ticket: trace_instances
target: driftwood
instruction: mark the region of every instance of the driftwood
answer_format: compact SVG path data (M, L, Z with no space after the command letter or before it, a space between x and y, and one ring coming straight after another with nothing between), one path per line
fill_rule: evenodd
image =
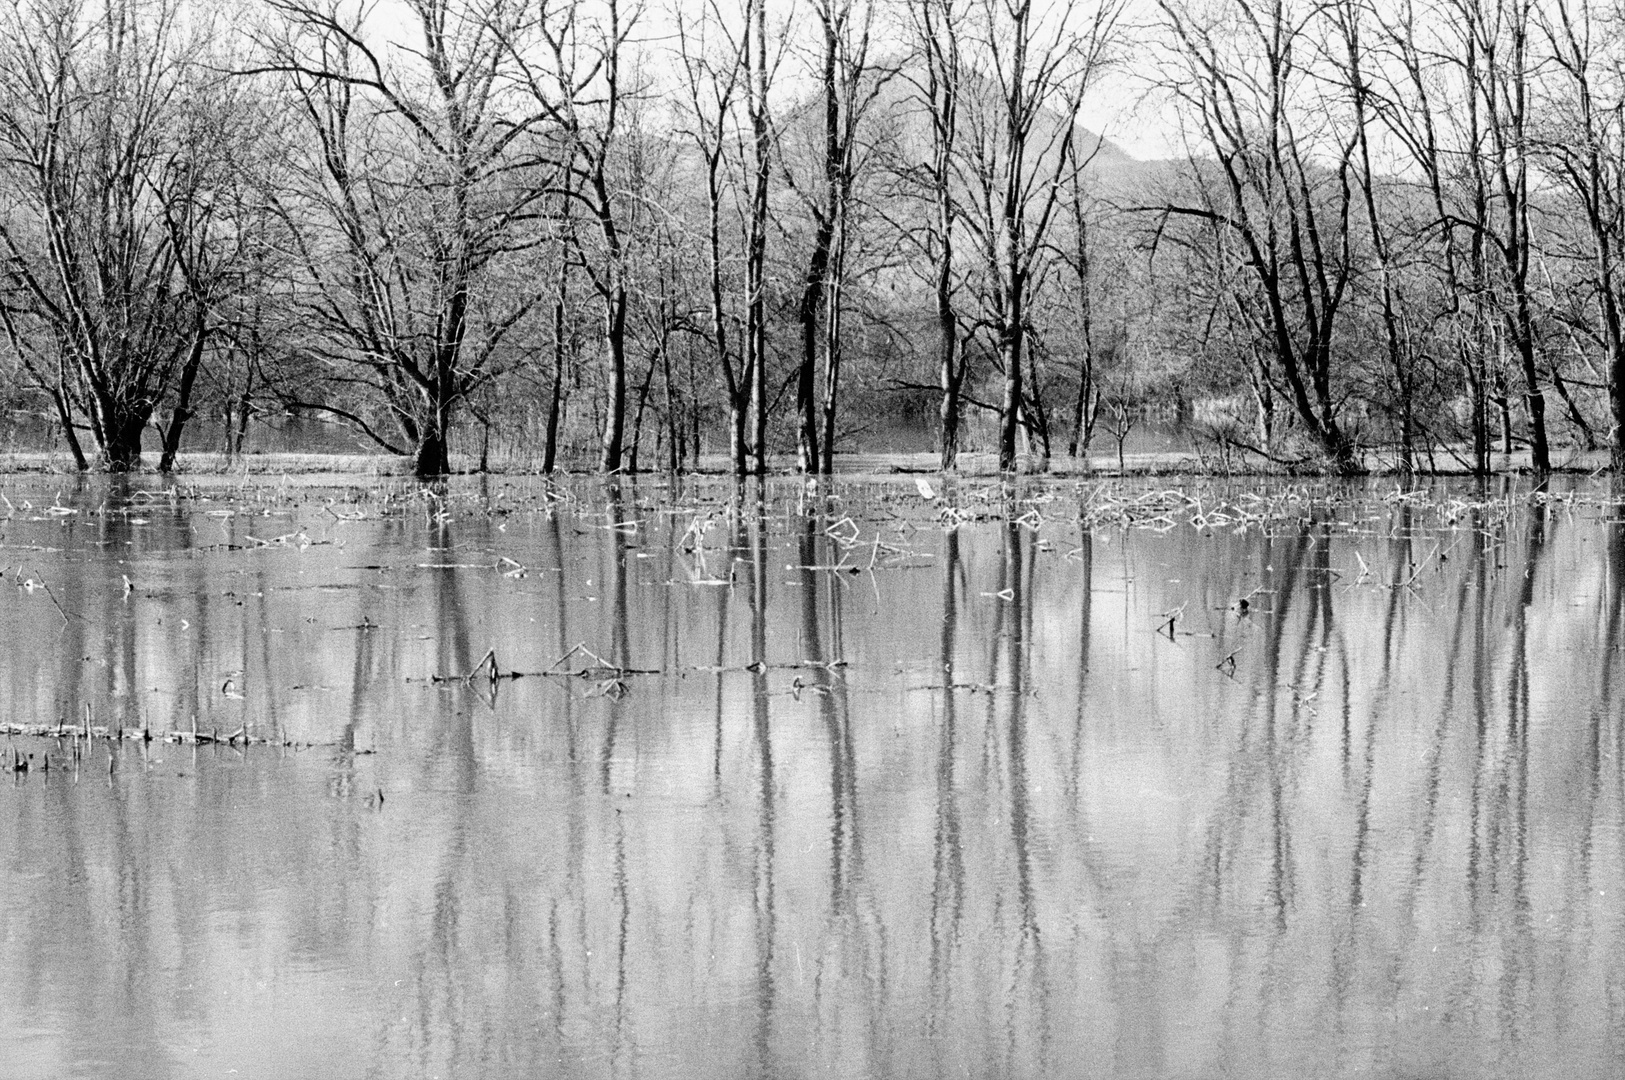
M153 732L150 727L135 728L100 725L70 725L63 721L52 724L0 723L0 735L33 737L92 742L96 740L203 745L240 746L260 745L300 749L336 745L336 743L274 739L250 733L245 725L232 732L222 733L218 728L203 730L195 727L190 730L173 730ZM374 751L357 749L356 754L370 754Z
M618 680L626 676L660 674L660 669L639 669L620 666L605 660L586 647L584 643L578 643L547 668L541 671L505 671L500 668L493 649L489 649L477 664L465 674L431 674L429 681L436 684L461 683L469 686L483 671L489 684L529 677L568 677L599 680ZM579 653L595 662L592 666L576 669L560 667Z

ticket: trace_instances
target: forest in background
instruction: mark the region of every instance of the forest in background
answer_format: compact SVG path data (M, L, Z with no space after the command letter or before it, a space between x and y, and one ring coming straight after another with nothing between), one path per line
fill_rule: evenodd
M1296 468L1490 471L1493 453L1525 449L1536 472L1550 470L1554 447L1604 448L1625 469L1625 3L1614 0L730 0L267 0L251 7L195 0L21 0L0 10L0 399L14 416L44 418L81 468L173 467L188 423L203 417L235 454L255 417L327 416L429 477L450 471L452 455L520 454L541 469L682 470L719 453L737 474L762 473L776 454L818 473L880 423L931 424L945 471L962 451L992 451L1005 472L1122 440L1151 407L1166 409L1212 444ZM1139 161L1087 125L1105 97L1128 98L1180 154Z

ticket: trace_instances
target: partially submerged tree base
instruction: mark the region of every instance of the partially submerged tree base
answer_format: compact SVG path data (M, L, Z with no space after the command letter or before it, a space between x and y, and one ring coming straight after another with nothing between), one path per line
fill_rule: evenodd
M415 476L426 479L444 476L450 473L449 456L444 437L431 434L423 436L413 457L413 472Z

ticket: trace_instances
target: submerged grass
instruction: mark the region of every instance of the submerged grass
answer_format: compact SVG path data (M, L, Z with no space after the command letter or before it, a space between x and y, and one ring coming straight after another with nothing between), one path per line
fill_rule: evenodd
M1375 515L1402 508L1416 522L1448 527L1504 519L1522 506L1608 507L1611 515L1625 502L1625 490L1603 478L1564 474L1539 483L1526 476L1335 479L1183 474L1134 476L968 473L944 475L913 467L913 455L867 459L870 466L891 462L891 471L871 468L820 479L779 473L762 480L711 474L626 476L507 474L461 475L428 484L413 479L408 458L335 454L264 454L228 459L220 453L183 454L175 474L138 473L110 486L91 507L62 486L52 506L28 507L33 513L138 514L158 500L176 509L196 499L216 504L215 515L252 506L260 512L321 502L335 520L421 512L442 523L459 514L559 512L624 532L658 515L689 519L690 529L726 518L764 514L782 520L816 517L865 525L863 544L874 544L869 528L955 528L965 524L1005 522L1040 531L1053 522L1075 528L1239 530L1314 521L1340 528L1370 528ZM65 455L0 454L0 494L7 471L22 481L41 474L80 479ZM20 511L7 500L0 517Z

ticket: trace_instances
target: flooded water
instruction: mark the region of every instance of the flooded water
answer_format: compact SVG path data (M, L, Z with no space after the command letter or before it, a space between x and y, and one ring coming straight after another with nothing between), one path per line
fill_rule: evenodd
M1544 498L1443 486L1395 499L1391 482L1319 501L1206 492L1200 506L1153 495L1138 505L1143 528L1081 527L1107 498L1086 485L1034 490L1006 505L984 484L957 492L947 515L914 487L847 483L825 502L789 482L734 503L727 487L459 482L448 492L308 486L137 490L49 478L6 481L0 511L0 722L26 731L61 722L63 737L11 736L0 794L0 1070L6 1077L1574 1077L1615 1075L1625 1055L1625 706L1619 684L1625 596L1625 522L1603 491ZM87 723L133 737L75 738Z

